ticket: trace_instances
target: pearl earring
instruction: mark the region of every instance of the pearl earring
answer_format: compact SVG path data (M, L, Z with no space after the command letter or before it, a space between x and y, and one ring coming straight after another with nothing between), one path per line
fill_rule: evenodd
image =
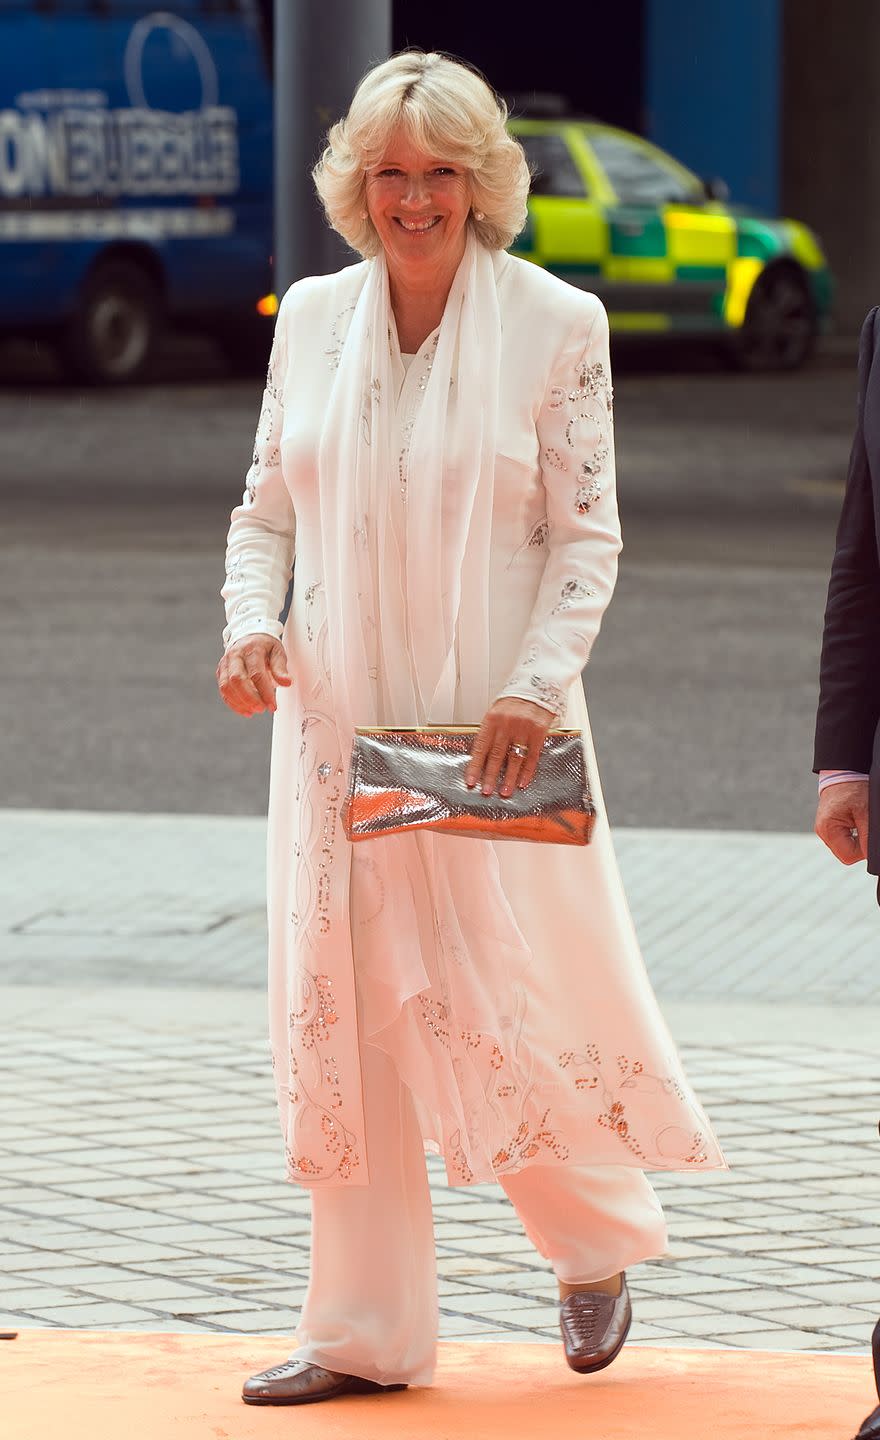
M368 211L364 210L360 212L360 219L364 219L368 218Z
M480 211L473 212L475 220L479 222L485 219L484 213Z

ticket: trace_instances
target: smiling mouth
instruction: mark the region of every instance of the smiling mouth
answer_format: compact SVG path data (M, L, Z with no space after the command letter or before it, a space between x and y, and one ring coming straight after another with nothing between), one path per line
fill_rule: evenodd
M395 216L396 223L409 233L424 233L436 227L440 222L441 216L434 216L427 219L407 221Z

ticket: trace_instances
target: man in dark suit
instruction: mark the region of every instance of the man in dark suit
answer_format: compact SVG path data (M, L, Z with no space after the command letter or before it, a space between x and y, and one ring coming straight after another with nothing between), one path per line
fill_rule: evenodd
M859 388L857 421L827 600L820 675L820 700L817 714L814 765L820 777L815 831L841 862L849 865L866 858L869 872L880 875L880 307L876 307L867 314L860 337L858 370Z
M880 306L866 316L860 338L858 415L828 594L822 652L814 763L820 789L815 831L840 861L848 865L866 858L869 872L880 875ZM880 1406L864 1422L855 1440L880 1440ZM880 1396L880 1321L873 1334L874 1374Z

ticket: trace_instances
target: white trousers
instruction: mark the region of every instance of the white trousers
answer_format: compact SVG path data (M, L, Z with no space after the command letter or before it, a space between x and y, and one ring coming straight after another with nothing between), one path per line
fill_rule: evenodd
M383 1383L430 1384L434 1376L439 1317L432 1209L422 1137L408 1086L401 1082L393 1060L374 1046L361 1047L366 1137L371 1179L367 1186L313 1188L310 1280L297 1331L297 1358ZM558 1279L574 1283L605 1279L638 1262L666 1253L667 1233L661 1206L643 1171L626 1166L535 1166L499 1178L536 1250L551 1263Z

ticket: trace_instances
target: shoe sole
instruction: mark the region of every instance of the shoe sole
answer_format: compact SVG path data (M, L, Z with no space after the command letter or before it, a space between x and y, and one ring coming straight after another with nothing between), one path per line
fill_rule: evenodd
M579 1364L575 1362L566 1355L567 1362L572 1369L578 1373L585 1374L597 1373L611 1364L619 1355L625 1343L631 1328L633 1316L631 1312L628 1318L625 1329L621 1338L612 1352L599 1361L585 1364Z
M347 1384L323 1392L289 1397L257 1396L242 1396L243 1403L255 1405L292 1405L314 1403L351 1394L368 1394L380 1392L401 1391L409 1387L405 1384L382 1385L377 1382L362 1380L357 1385Z

